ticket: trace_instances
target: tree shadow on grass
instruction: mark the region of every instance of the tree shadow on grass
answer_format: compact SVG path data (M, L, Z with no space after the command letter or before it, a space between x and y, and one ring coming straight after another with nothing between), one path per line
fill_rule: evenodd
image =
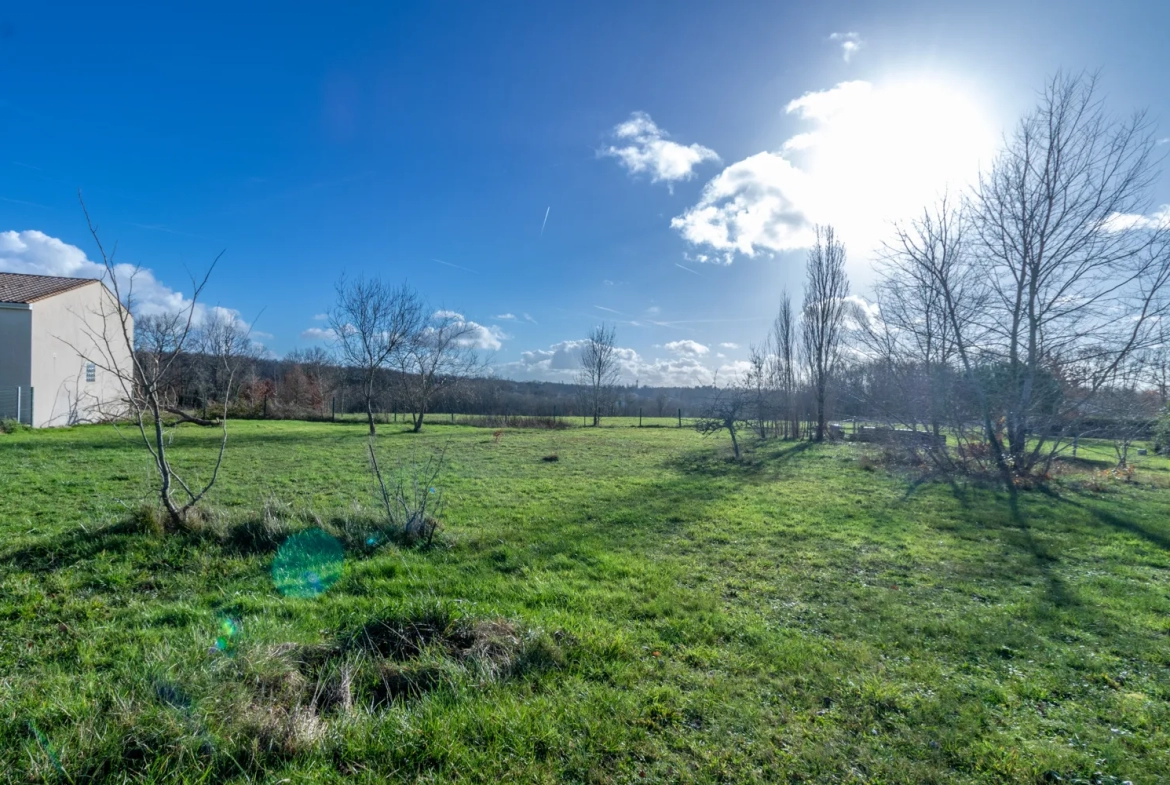
M793 444L787 443L782 447L774 447L769 443L756 443L753 448L744 450L743 457L739 460L719 449L699 449L682 453L663 462L662 467L692 477L720 478L762 480L775 477L783 466L812 447L812 442L803 441Z
M49 573L94 558L102 553L123 554L149 535L143 533L139 524L130 519L94 529L73 529L61 534L4 552L0 554L0 564L9 565L22 571L36 573Z
M1050 488L1044 488L1040 491L1055 501L1086 511L1102 522L1116 529L1133 534L1165 550L1170 550L1170 535L1152 530L1132 520L1103 509L1096 505L1086 504L1062 494Z
M1012 522L1020 533L1019 544L1031 555L1034 565L1045 581L1049 599L1057 608L1067 608L1081 605L1081 601L1056 570L1060 558L1034 536L1030 523L1020 507L1018 490L1013 487L1008 490L1008 504Z

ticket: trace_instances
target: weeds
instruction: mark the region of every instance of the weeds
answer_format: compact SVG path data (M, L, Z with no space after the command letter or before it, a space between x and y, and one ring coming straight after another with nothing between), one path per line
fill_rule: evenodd
M32 430L29 426L22 423L15 419L9 418L4 419L0 419L0 434L12 434Z

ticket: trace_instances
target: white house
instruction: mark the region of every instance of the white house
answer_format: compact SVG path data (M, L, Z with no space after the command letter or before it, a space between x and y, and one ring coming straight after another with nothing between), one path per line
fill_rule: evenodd
M35 427L65 425L97 420L119 410L125 395L116 375L102 368L112 348L115 362L122 368L130 368L130 349L123 338L118 315L122 307L100 280L30 275L0 272L0 418L16 418ZM109 349L99 336L109 335Z

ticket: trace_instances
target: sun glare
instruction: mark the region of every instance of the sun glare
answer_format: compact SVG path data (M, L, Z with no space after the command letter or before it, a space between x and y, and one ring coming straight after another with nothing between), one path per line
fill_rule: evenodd
M872 247L887 234L890 221L912 216L945 189L961 189L974 181L982 164L987 164L995 152L998 132L989 115L968 90L939 79L900 79L885 83L853 82L793 103L800 116L816 125L815 129L792 139L785 147L795 155L808 176L819 220L835 222L858 248Z

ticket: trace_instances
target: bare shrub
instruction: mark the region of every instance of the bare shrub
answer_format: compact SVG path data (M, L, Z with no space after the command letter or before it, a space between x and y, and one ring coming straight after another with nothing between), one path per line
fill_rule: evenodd
M82 201L82 209L101 258L111 296L102 299L94 314L97 326L86 326L86 340L95 348L73 347L85 360L115 379L123 398L113 410L101 412L102 416L120 420L128 416L135 424L141 443L150 454L159 479L157 492L160 505L166 510L168 530L186 529L191 513L216 483L226 452L228 411L226 404L238 366L232 352L242 343L248 343L247 334L231 328L227 346L213 341L209 348L220 372L225 404L219 424L221 435L218 451L205 480L197 482L179 474L170 457L174 433L165 423L165 415L178 412L172 382L181 358L194 347L198 339L198 301L222 253L214 259L202 279L192 278L190 297L181 299L181 307L169 313L145 316L136 323L133 315L136 305L134 287L142 269L115 263L114 250L108 252Z
M413 458L407 463L400 463L391 476L384 473L378 462L374 438L370 438L368 446L371 471L376 481L379 500L385 512L384 525L387 534L401 536L409 543L417 542L430 546L440 525L439 515L443 507L443 493L436 484L444 465L446 448L421 463Z

